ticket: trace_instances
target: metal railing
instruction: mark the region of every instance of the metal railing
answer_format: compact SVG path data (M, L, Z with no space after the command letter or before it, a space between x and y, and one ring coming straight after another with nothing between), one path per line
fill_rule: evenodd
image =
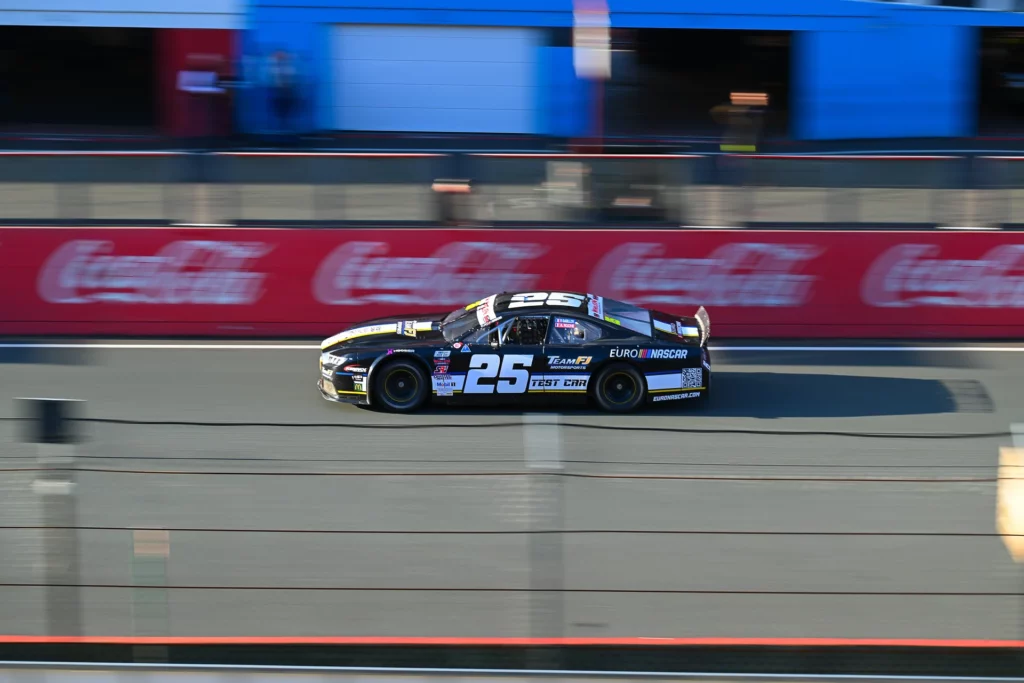
M701 155L493 153L221 152L205 154L156 150L151 152L0 152L0 225L246 225L321 226L458 223L481 226L606 225L717 227L1014 228L1024 224L1024 156L783 155Z

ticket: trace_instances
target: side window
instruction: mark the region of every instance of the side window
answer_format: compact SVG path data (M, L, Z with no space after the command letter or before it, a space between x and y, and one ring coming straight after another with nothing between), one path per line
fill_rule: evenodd
M603 328L588 321L556 316L553 320L549 344L562 345L579 345L592 342L605 336Z
M497 346L500 340L506 334L506 330L510 327L514 320L504 320L490 326L476 333L469 341L474 343L489 344L493 346Z
M548 318L544 316L520 316L512 319L505 320L478 333L474 341L478 343L487 343L491 345L543 345L548 327Z
M509 327L503 333L501 345L543 345L547 333L549 319L545 316L521 316L514 319Z

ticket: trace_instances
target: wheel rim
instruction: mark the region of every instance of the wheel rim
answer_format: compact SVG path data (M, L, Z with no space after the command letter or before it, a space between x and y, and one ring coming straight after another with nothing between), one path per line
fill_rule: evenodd
M410 403L415 399L419 386L419 381L415 374L404 368L398 368L389 372L384 381L384 392L389 402L395 405L402 405Z
M621 405L629 403L637 395L637 384L634 378L626 373L618 372L610 375L606 378L603 388L605 396L610 403L617 405Z

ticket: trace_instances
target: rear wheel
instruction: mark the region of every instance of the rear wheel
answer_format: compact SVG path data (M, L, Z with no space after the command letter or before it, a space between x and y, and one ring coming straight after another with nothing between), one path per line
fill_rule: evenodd
M419 409L426 402L430 391L429 380L423 369L415 362L396 360L376 369L374 373L372 402L392 412L411 412Z
M598 373L595 383L594 398L601 409L610 412L628 412L636 409L644 401L646 390L643 377L634 367L624 364L615 364L605 368Z

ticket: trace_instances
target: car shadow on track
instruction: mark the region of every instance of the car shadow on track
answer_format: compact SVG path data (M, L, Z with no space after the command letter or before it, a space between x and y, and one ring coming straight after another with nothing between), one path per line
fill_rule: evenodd
M927 379L804 373L748 372L717 372L714 376L714 394L706 415L715 417L792 418L823 418L915 415L959 412L964 402L961 393L980 390L987 397L981 385L957 388L944 381Z
M708 408L701 408L692 400L654 404L636 414L641 415L676 415L680 417L738 417L763 419L865 417L935 414L965 412L989 413L994 411L993 403L981 382L807 373L719 371L714 374L712 399ZM595 409L569 408L553 403L524 410L506 407L431 407L424 412L435 415L518 416L526 412L557 412L567 415L608 415Z

